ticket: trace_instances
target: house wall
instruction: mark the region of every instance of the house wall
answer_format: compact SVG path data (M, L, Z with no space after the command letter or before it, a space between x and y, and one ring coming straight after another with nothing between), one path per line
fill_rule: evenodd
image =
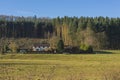
M43 51L48 48L50 47L46 47L40 46L42 47L33 47L33 51Z

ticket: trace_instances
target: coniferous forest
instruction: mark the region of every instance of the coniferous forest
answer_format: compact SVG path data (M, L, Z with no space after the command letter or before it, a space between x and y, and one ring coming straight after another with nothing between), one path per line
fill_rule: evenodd
M68 16L52 18L44 17L39 18L36 16L31 17L27 17L9 16L1 15L0 18L0 38L13 38L17 39L22 38L33 38L46 39L51 40L51 44L52 42L52 40L50 39L57 40L56 38L58 38L62 37L62 41L63 40L65 45L79 46L81 44L87 44L92 46L96 49L120 49L120 18L118 17L119 18L101 17L103 16L97 17L82 17L84 16L78 17L68 17Z

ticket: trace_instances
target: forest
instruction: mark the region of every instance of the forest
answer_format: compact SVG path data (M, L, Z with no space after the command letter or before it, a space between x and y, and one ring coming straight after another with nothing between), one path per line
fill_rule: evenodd
M50 43L54 42L59 39L62 38L62 41L63 39L65 45L78 46L82 45L80 44L85 44L93 46L94 49L120 49L120 19L118 16L117 18L105 17L100 16L98 17L83 17L85 16L77 17L68 17L68 16L52 18L46 17L39 17L35 16L31 17L26 17L12 16L0 15L0 39L6 38L8 39L12 38L19 39L23 38L34 39L47 39Z

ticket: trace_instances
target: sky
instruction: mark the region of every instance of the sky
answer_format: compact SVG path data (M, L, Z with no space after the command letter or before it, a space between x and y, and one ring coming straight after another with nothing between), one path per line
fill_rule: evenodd
M36 15L38 17L52 17L50 18L61 16L59 17L67 16L71 17L76 16L76 17L85 16L93 17L100 16L107 17L105 16L112 17L120 17L120 0L1 0L0 3L0 15L6 15L19 16L23 16L27 17L30 16L34 16Z

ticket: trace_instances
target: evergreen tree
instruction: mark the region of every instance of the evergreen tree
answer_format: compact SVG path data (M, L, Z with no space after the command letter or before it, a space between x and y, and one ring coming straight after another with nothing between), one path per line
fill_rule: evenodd
M57 48L58 52L63 52L64 48L64 44L63 40L59 40L57 44Z

